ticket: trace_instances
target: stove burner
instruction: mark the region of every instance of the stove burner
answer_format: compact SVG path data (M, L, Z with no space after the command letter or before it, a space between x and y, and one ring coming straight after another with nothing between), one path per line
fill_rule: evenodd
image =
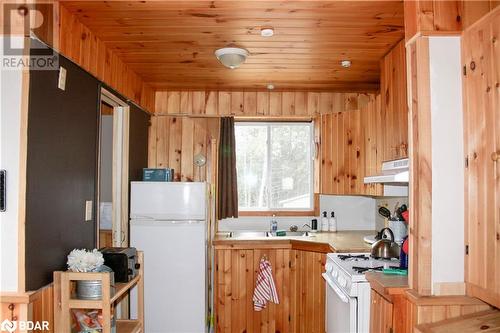
M352 268L355 272L359 274L359 273L363 273L367 271L383 271L381 270L385 267L381 266L375 267L363 267L353 266Z
M368 260L369 258L369 256L367 255L353 255L347 254L349 255L338 255L338 258L343 261L350 260L355 260L353 261L362 260Z

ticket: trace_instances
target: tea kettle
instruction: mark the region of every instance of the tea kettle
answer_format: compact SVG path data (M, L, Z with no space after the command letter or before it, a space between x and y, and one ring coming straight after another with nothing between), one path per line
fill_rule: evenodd
M383 228L378 234L381 235L381 239L372 244L371 253L371 257L379 259L388 259L399 258L400 248L398 244L394 240L394 234L390 228ZM385 231L388 231L391 240L384 238Z

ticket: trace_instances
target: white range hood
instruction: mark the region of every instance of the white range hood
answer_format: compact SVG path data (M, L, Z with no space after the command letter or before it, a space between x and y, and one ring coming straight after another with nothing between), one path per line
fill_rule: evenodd
M364 178L364 184L373 183L379 183L393 185L408 185L409 179L409 161L408 157L403 159L383 162L382 167L382 173L378 175L370 176Z

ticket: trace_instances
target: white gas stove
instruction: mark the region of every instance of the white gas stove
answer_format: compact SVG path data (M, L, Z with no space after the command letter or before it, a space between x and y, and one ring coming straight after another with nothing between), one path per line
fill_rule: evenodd
M326 323L327 333L360 333L369 332L370 312L370 286L365 277L365 271L379 271L385 268L399 267L399 260L389 260L373 259L366 253L333 253L327 255L327 260L323 276L327 283L326 312Z

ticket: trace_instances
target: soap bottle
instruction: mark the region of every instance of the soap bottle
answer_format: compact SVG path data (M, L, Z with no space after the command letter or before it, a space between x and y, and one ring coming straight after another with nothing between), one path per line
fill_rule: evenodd
M275 217L275 215L273 215L271 220L270 223L270 229L271 233L276 233L278 230L278 223Z
M321 231L326 232L329 230L329 223L326 210L325 212L324 210L321 220Z
M328 223L328 228L330 232L337 232L337 222L335 216L335 214L332 210L331 214L331 218L330 216Z

